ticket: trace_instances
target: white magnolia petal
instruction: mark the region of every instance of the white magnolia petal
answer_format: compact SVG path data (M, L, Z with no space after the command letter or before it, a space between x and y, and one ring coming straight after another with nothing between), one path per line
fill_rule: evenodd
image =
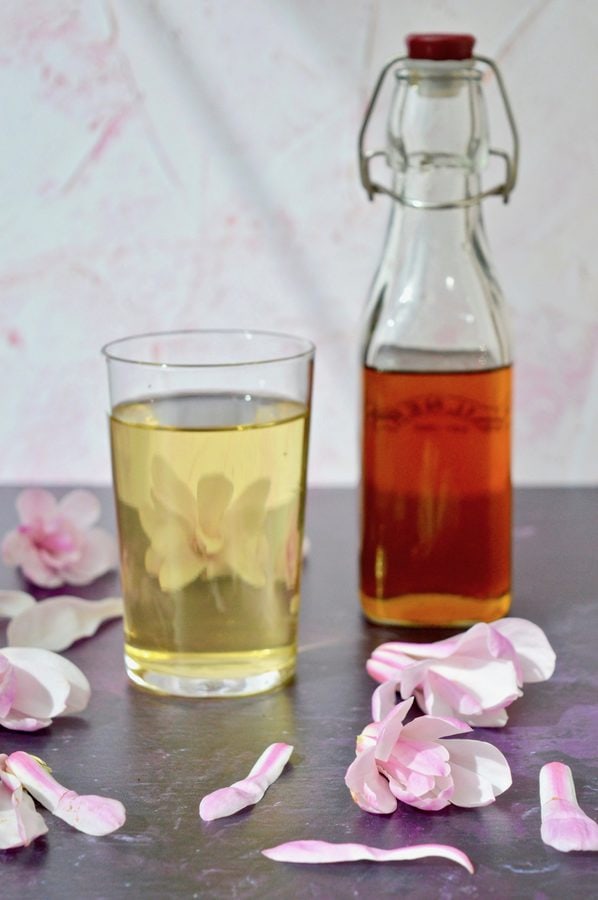
M64 708L60 711L64 714L80 712L88 705L91 689L89 683L82 671L74 664L62 656L49 650L38 648L6 647L1 651L15 667L40 679L55 678L56 673L61 676L67 684L67 693ZM15 699L15 708L32 715L37 716L21 705ZM45 715L56 715L57 713L48 713ZM40 717L44 717L44 713L39 713Z
M488 805L511 786L512 778L509 765L503 754L493 745L481 741L464 739L456 741L438 741L446 746L450 754L451 775L454 783L454 792L451 798L453 804L469 808Z
M85 533L84 539L79 558L63 569L64 578L65 582L74 585L83 585L88 584L107 572L116 567L118 558L117 545L114 536L102 528L95 528Z
M403 720L409 711L414 701L413 696L409 699L402 701L392 708L386 716L380 723L380 729L376 744L376 759L383 761L388 760L403 728Z
M379 722L386 717L386 716L396 704L396 696L397 686L395 682L389 681L382 684L374 690L371 701L372 715L373 722Z
M73 596L65 595L44 600L27 609L11 621L7 630L8 643L13 646L45 648L57 652L66 649L79 639L93 635L104 621L123 615L123 602L121 598L107 598L99 601L87 600Z
M9 849L28 845L34 840L48 831L46 824L40 814L36 811L32 798L25 792L17 779L9 773L3 771L0 776L0 849Z
M12 590L0 590L0 618L12 618L27 609L35 605L36 601L34 597L28 593L22 591Z
M189 527L193 528L195 521L195 500L192 493L185 483L179 478L164 457L155 454L151 462L152 488L155 496L168 511L180 516L185 520Z
M196 511L197 533L207 552L212 553L218 551L222 544L222 527L224 514L232 498L234 490L233 483L221 473L201 477L198 482L196 492Z
M262 851L263 855L273 860L281 862L317 864L318 863L334 863L364 860L375 862L386 862L412 860L428 857L441 857L460 864L473 874L474 869L470 859L459 849L448 845L430 844L417 845L388 849L370 847L362 844L349 843L339 844L313 840L288 842Z
M505 618L492 623L491 627L497 630L511 642L518 656L521 667L524 682L540 682L549 679L555 670L556 655L543 630L538 626L528 620L517 618Z
M97 496L89 490L81 489L75 489L64 495L58 502L58 509L59 513L67 517L77 528L85 530L94 525L99 518L101 513L101 505Z
M219 789L203 797L199 806L199 815L205 822L231 815L250 805L253 805L261 800L269 786L280 776L293 751L293 746L280 742L269 746L260 756L245 779L234 783L229 787Z

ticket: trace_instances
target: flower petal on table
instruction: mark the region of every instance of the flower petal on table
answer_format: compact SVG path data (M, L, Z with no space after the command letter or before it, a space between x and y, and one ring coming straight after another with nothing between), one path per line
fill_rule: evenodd
M489 805L513 784L509 765L503 754L493 745L483 741L464 739L458 740L439 741L449 750L451 770L454 786L454 792L451 797L451 803L458 806L469 808Z
M246 778L227 787L219 789L205 796L201 801L199 807L199 815L205 822L231 815L250 805L253 805L262 799L267 789L281 774L293 751L293 746L280 742L271 745L261 754Z
M20 521L24 524L29 524L34 522L39 519L43 520L55 516L57 512L58 505L55 497L50 491L40 488L29 488L20 492L17 497L15 503L17 511Z
M4 590L0 590L0 618L12 618L30 607L35 606L36 602L34 597L28 593L22 591Z
M425 844L389 849L374 848L362 844L348 843L339 844L313 840L290 841L272 848L262 850L262 854L274 861L312 864L346 862L365 860L376 862L406 861L429 857L441 857L460 864L473 874L473 866L467 855L455 847L437 844Z
M116 567L118 559L117 545L114 537L106 530L99 528L93 528L85 533L85 539L78 559L67 566L64 570L64 579L67 583L75 585L83 585L88 584L105 573Z
M96 523L100 516L101 512L101 505L97 496L89 490L81 489L75 489L64 495L58 502L58 511L63 515L67 516L76 527L80 529L87 530Z
M375 746L359 753L349 767L345 775L345 782L355 803L365 811L376 814L386 814L394 812L397 807L397 799L391 792L388 781L380 774L376 760Z
M60 694L60 703L56 703L59 697L53 696L52 709L63 704L60 713L67 714L79 712L86 708L89 701L91 690L88 680L80 669L70 661L56 653L45 649L37 648L5 647L0 652L16 667L18 680L25 674L46 685L56 684ZM16 688L15 707L29 715L46 717L57 715L57 712L30 712L27 702L27 687ZM66 684L65 689L56 676L61 677Z
M0 849L9 849L29 845L34 839L48 832L47 824L35 809L33 800L24 790L18 779L7 771L0 771Z
M528 620L508 617L494 622L491 627L499 632L511 642L518 656L524 682L539 682L549 679L555 670L556 655L543 630L538 626Z
M22 751L17 751L6 758L5 764L8 771L14 774L31 795L55 815L80 831L93 836L103 836L116 830L124 824L126 816L125 808L119 800L93 795L80 795L57 782L47 770L31 755Z
M381 722L376 747L376 755L377 759L384 761L389 758L403 728L403 720L409 711L414 701L412 696L393 707Z
M396 704L396 696L397 686L395 682L388 681L382 683L374 690L371 701L372 717L373 722L379 722L386 717L386 716Z
M66 595L47 599L34 605L12 619L7 629L8 644L14 646L43 648L58 652L68 648L77 640L93 635L104 621L123 615L123 602L121 598L108 598L96 601Z
M572 773L569 767L559 762L552 762L543 766L540 773L541 836L544 843L562 852L579 851L598 851L598 823L591 819L578 805Z

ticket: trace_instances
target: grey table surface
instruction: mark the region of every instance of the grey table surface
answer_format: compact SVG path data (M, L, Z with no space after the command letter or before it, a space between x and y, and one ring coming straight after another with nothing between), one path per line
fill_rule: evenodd
M370 651L380 642L394 638L413 639L413 633L368 624L361 618L357 596L357 502L351 490L313 490L308 500L308 531L312 548L305 567L298 672L293 684L270 694L237 700L183 700L151 696L128 684L123 665L121 623L115 622L65 652L89 677L93 692L88 709L79 716L56 720L50 728L30 735L2 730L1 752L24 749L48 761L57 778L81 793L101 793L123 800L128 818L122 830L101 839L80 834L44 812L50 831L27 848L0 853L0 895L4 898L151 898L174 897L227 898L399 896L413 898L532 898L597 896L598 854L560 854L541 843L537 773L544 762L557 759L570 764L576 777L579 801L588 813L598 819L598 489L520 489L516 495L514 615L531 619L545 629L558 655L556 674L549 682L527 686L524 697L512 706L506 729L479 729L476 737L494 742L506 755L513 770L514 786L491 806L477 810L450 808L431 814L401 805L393 816L373 816L353 804L342 778L354 755L354 738L369 720L373 684L363 668ZM303 866L275 863L261 856L260 849L300 837L362 842L382 847L424 842L451 843L469 853L477 869L473 876L448 861L426 860L410 863ZM295 745L291 763L260 804L227 819L204 824L198 817L198 803L203 794L243 777L265 746L281 740ZM14 488L0 488L0 524L2 533L15 525ZM94 599L119 590L114 573L78 592ZM24 586L15 571L1 568L1 588ZM104 506L104 523L114 528L111 493L99 490ZM434 639L447 633L420 632L421 639Z

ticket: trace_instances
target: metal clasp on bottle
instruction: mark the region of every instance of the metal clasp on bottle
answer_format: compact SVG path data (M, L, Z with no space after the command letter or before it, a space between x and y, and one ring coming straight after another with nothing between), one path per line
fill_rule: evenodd
M472 196L448 202L441 202L410 200L398 194L390 188L373 180L370 176L370 162L373 158L387 155L385 150L365 151L366 132L377 100L386 77L393 68L408 60L406 55L391 60L383 67L367 107L359 136L359 168L361 180L370 200L374 200L374 195L381 193L388 195L403 205L423 209L447 209L468 207L476 204L488 196L502 196L505 203L509 200L510 195L516 184L519 155L519 137L512 110L501 74L493 59L481 56L473 56L474 61L487 65L494 74L502 99L512 138L512 151L510 156L507 151L490 147L490 155L501 157L505 163L505 178L502 183Z

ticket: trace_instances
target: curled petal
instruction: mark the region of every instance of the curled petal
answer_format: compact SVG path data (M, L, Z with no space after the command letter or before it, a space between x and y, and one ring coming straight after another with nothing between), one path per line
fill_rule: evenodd
M13 711L17 709L23 717L31 716L35 718L48 719L61 714L68 714L82 711L87 705L90 695L90 685L84 674L71 662L58 654L48 650L35 648L7 647L0 651L13 665L17 679Z
M541 832L542 840L548 845L562 852L577 851L598 851L598 823L585 814L578 805L572 773L569 767L559 762L552 762L543 766L540 772Z
M204 821L211 821L215 819L231 815L250 805L257 803L264 795L267 789L281 774L293 751L293 746L283 743L273 743L263 752L254 765L246 778L226 788L219 789L207 795L200 801L199 814Z
M454 783L454 792L451 798L452 804L463 807L475 807L488 805L511 786L512 778L509 765L503 754L494 746L486 742L465 739L454 741L438 741L449 750L450 756L451 775Z
M14 775L34 798L58 817L82 832L96 836L103 836L116 830L124 824L126 815L124 807L118 800L92 795L79 795L59 784L35 758L22 751L18 751L7 757L5 764L8 771Z
M358 754L347 770L345 777L345 782L355 803L367 812L378 814L386 814L394 812L397 806L397 801L390 790L388 782L380 773L376 761L375 748L364 750Z
M403 720L409 711L413 703L414 697L405 700L393 707L381 723L378 738L376 752L376 758L383 761L389 758L403 728Z
M304 840L285 843L262 851L263 855L275 861L298 863L332 863L365 860L375 862L387 862L412 860L428 857L441 857L460 864L473 874L473 866L467 855L455 847L437 844L425 844L389 849L374 848L361 844L350 843L338 844L312 840Z
M35 839L49 831L43 819L36 810L32 799L24 790L18 779L13 775L5 771L0 771L0 849L10 849L23 846L27 846ZM3 765L6 758L3 754Z
M0 617L4 618L12 618L27 609L35 605L36 602L33 596L23 591L0 590Z
M98 601L90 601L72 596L61 596L47 599L25 610L11 621L7 630L8 645L14 646L43 648L58 652L70 647L76 640L93 635L102 623L110 619L123 616L123 603L121 598L108 598Z
M512 644L519 658L524 682L538 682L550 679L555 669L556 655L545 634L541 628L528 620L517 618L505 618L492 623L492 628L501 633Z
M387 680L374 690L372 697L372 716L373 722L381 722L395 705L396 701L396 691L397 687L396 683Z

